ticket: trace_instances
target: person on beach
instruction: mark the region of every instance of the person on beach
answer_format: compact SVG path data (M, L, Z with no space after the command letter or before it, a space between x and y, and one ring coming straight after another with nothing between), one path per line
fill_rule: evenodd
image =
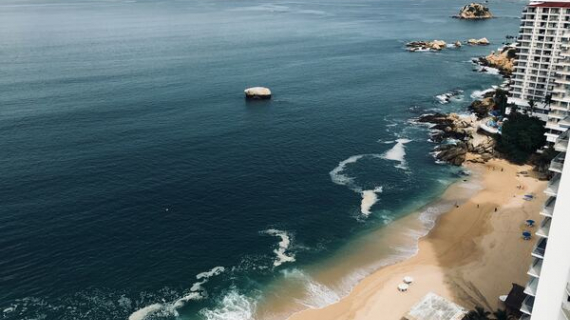
M496 206L494 210L496 213L498 209L497 208Z

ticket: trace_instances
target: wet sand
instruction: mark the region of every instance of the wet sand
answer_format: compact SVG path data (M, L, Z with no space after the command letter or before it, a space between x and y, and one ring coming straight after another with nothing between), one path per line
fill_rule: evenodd
M499 306L498 296L508 293L513 282L524 285L528 279L526 272L531 261L530 251L536 241L526 241L521 238L521 232L528 229L525 225L525 219L540 221L539 211L546 198L543 193L546 183L533 178L517 175L521 171L530 171L530 167L513 165L501 160L494 160L484 165L470 164L468 168L480 174L481 189L464 201L457 194L460 183L450 187L441 198L449 202L458 197L457 206L440 216L435 226L430 233L419 241L419 249L416 255L406 260L382 268L363 279L347 296L324 308L303 310L291 316L290 320L365 319L400 320L412 306L430 291L445 297L467 308L480 305L493 310ZM412 276L415 280L407 293L397 292L397 286L405 276ZM533 192L537 197L532 201L524 201L522 195ZM339 273L334 272L319 280L326 283L328 278ZM406 219L418 219L412 215L403 219L402 223L406 223ZM525 189L518 189L519 184Z

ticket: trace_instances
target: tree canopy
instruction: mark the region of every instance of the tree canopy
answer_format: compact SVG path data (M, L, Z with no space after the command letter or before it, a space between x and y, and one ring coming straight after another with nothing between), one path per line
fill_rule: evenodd
M512 162L521 164L527 162L531 155L535 153L537 149L545 145L545 130L542 121L537 118L527 115L515 112L511 112L508 121L505 121L502 127L502 135L498 137L497 146L497 150L505 155L506 158Z

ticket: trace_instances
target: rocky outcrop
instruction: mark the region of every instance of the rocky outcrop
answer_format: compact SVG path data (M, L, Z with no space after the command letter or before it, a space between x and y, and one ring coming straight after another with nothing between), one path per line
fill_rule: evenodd
M426 51L428 50L439 51L445 48L446 48L447 44L445 41L441 40L435 40L431 41L415 41L407 43L408 50L413 52L416 51Z
M459 166L465 161L478 162L486 162L494 157L495 140L490 137L478 134L477 129L478 123L468 118L461 117L456 114L448 114L436 113L422 116L416 120L421 123L429 123L434 125L431 128L434 132L431 137L432 141L439 144L435 149L436 159L450 163Z
M479 3L470 3L462 8L456 18L463 19L476 20L494 18L488 7L485 6Z
M470 122L463 119L456 114L450 114L434 113L436 114L431 114L420 116L417 121L421 123L429 123L434 125L430 128L435 131L431 136L432 142L441 143L447 139L462 140L468 140L472 135L475 130Z
M267 88L263 87L252 87L254 88L249 88L245 90L244 91L246 99L270 99L272 95L271 91Z
M512 74L514 66L514 62L516 55L516 48L513 46L506 46L502 48L502 49L495 53L494 51L487 56L478 58L476 63L482 66L494 68L498 69L500 73L505 76L509 76Z
M493 97L486 97L481 100L476 100L469 105L469 109L475 113L479 119L483 118L488 116L488 113L494 109L495 109L496 105L495 101Z
M484 38L477 39L473 39L473 38L468 40L467 43L470 45L489 45L490 43L488 39L484 37Z

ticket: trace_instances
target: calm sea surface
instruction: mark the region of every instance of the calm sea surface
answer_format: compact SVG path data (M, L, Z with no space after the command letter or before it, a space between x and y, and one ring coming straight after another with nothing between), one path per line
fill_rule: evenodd
M466 2L457 0L253 1L149 1L26 1L4 0L0 6L0 319L229 319L251 319L268 286L335 254L348 240L380 228L437 197L458 175L458 169L434 163L427 129L407 121L425 112L463 110L472 100L471 95L502 81L497 75L474 73L469 59L495 50L508 34L517 34L522 1L489 1L497 20L470 22L449 18ZM450 41L486 37L494 44L490 47L466 47L434 53L407 53L402 45L411 40L438 39ZM243 89L259 85L270 87L275 95L272 101L249 103L243 99ZM455 102L443 105L434 96L456 89L465 90Z

